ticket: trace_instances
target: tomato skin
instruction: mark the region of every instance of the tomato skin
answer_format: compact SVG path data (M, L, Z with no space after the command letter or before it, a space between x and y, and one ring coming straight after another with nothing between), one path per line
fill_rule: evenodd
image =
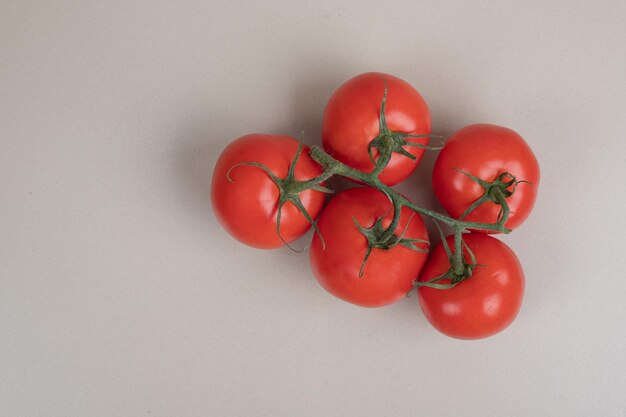
M228 145L221 154L215 166L212 179L211 199L214 212L219 222L230 235L243 243L256 248L269 249L285 246L276 231L276 218L280 193L278 188L265 171L257 167L239 165L230 171L232 182L228 181L227 171L239 162L257 162L265 165L279 178L285 178L299 146L299 141L289 136L258 134L251 134L239 138ZM288 242L292 242L307 232L311 226L307 220L291 202L286 202L282 209L280 235ZM304 147L295 168L295 176L297 180L308 180L321 174L322 170L310 157L308 148ZM302 204L313 219L317 218L325 201L325 196L321 191L307 190L299 194Z
M417 277L427 258L427 254L414 251L399 245L387 250L374 248L365 266L363 276L359 278L359 272L367 250L367 241L354 224L353 216L362 227L368 228L372 226L378 217L383 216L383 226L387 228L393 216L391 203L383 193L368 187L358 187L341 192L332 199L322 213L318 221L318 227L326 245L324 250L320 237L315 234L310 250L310 264L315 276L321 285L332 294L348 302L365 307L379 307L393 303L404 297L412 287L412 283ZM396 232L399 237L407 226L404 237L428 240L427 230L420 215L408 209L403 207ZM419 244L420 248L427 248L427 244ZM406 226L411 217L410 224Z
M528 181L533 184L519 183L513 195L506 199L511 212L505 226L514 230L528 217L535 203L540 179L539 165L531 149L520 135L508 128L487 124L475 124L460 129L447 140L445 147L440 153L433 169L432 182L434 193L445 210L454 218L460 217L468 207L484 194L484 189L477 183L457 170L471 174L486 181L493 181L500 173L507 172L515 176L517 180ZM489 201L479 206L464 219L473 222L496 223L501 206Z
M476 339L491 336L506 328L515 318L521 306L524 291L525 279L521 266L515 254L507 245L495 238L484 234L469 233L462 237L474 254L478 265L470 278L466 279L451 289L439 289L420 287L418 291L419 304L427 319L438 331L451 337L462 339ZM418 280L424 282L443 274L451 267L442 244L438 244L433 250ZM447 241L454 254L454 236L448 236ZM470 256L464 251L466 262L470 262ZM442 284L450 283L449 279L437 281Z
M357 75L345 83L336 90L328 102L324 112L322 130L323 148L341 162L364 172L371 172L374 168L368 153L368 144L379 135L379 114L384 91L383 77L387 84L387 97L385 114L388 127L393 131L411 134L430 134L431 130L430 112L426 103L419 93L410 85L404 81L391 75L374 72ZM425 149L406 145L406 150L416 157L415 161L394 152L389 163L378 178L387 185L394 185L404 180L415 170L423 155ZM428 144L428 138L408 139L414 143ZM377 149L371 149L375 159L378 154Z

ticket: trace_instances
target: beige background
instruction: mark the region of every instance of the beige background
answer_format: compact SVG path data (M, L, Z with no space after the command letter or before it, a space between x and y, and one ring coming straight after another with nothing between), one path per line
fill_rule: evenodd
M0 1L0 415L13 417L130 416L626 416L626 266L624 246L626 97L626 4L622 1L397 1L169 1ZM527 274L526 300L517 322L498 336L478 342L462 342L439 335L424 319L413 297L381 310L360 309L333 299L320 288L308 268L308 257L283 250L267 252L249 249L225 236L212 215L208 194L212 167L220 151L232 139L249 132L298 133L304 125L310 143L318 143L323 106L334 89L349 77L368 70L389 71L418 87L432 109L434 131L447 135L466 124L482 121L510 126L525 136L541 161L543 181L535 212L524 226L505 239L518 254ZM438 207L430 195L429 177L435 155L431 154L402 190L427 206Z

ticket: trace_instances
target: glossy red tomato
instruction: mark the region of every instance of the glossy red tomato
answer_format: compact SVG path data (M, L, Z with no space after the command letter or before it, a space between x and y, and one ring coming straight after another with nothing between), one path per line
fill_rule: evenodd
M315 276L324 288L334 295L344 300L361 306L376 307L390 304L404 297L412 287L412 283L417 277L427 258L427 254L412 250L398 244L391 249L373 249L364 267L363 276L359 277L360 270L368 247L367 240L354 223L355 219L362 227L371 228L379 217L383 217L382 228L388 227L393 216L391 203L384 194L372 188L360 187L341 192L332 199L322 213L318 221L318 226L325 243L325 250L318 235L314 236L310 251L310 263ZM404 207L395 234L399 237L406 228L404 237L428 240L427 230L420 215ZM420 243L418 247L426 249L428 244Z
M431 130L430 112L425 101L413 87L399 78L386 74L372 72L359 75L351 79L337 89L330 99L324 111L322 131L323 147L334 157L347 165L365 172L370 172L375 168L368 153L368 147L371 141L379 135L379 116L384 90L384 79L387 84L387 95L385 116L389 130L410 134L430 134ZM412 146L404 146L406 150L417 158L414 160L394 152L389 163L379 177L384 184L393 185L404 180L414 171L422 157L425 149ZM413 138L408 141L427 145L428 138ZM375 160L378 155L377 149L372 149Z
M465 172L488 182L492 181L505 172L514 175L516 179L531 182L518 184L512 196L505 199L511 211L506 226L511 229L518 227L528 216L534 206L539 186L540 175L538 163L531 149L520 135L508 128L487 124L475 124L463 128L452 135L446 142L445 148L441 151L435 164L432 177L433 191L444 208L452 217L458 218L476 201L484 194L484 188L460 171ZM497 222L500 206L488 200L470 213L464 220L476 222L492 223Z
M495 238L487 235L471 233L464 235L463 239L474 254L477 264L471 277L462 281L451 289L418 288L418 297L421 308L430 323L439 331L449 336L462 339L475 339L487 337L499 332L508 326L515 318L520 308L523 296L525 279L521 266L515 254L507 245ZM439 244L433 250L419 278L421 282L428 281L445 273L451 267L443 246ZM448 236L447 241L453 253L454 241L453 236ZM449 278L436 282L444 285L450 283ZM471 263L469 254L464 250L465 261Z
M299 141L288 136L257 134L250 134L237 139L227 146L217 161L212 178L211 198L215 215L226 231L241 242L254 247L267 249L280 247L285 244L279 237L276 229L279 189L266 172L257 167L240 165L230 171L231 183L227 177L228 170L240 162L255 162L263 164L280 179L287 177L289 167L297 152ZM304 235L311 226L305 217L291 202L286 202L282 208L281 225L280 229L281 235L288 243ZM309 157L309 150L305 146L295 167L295 179L300 180L307 180L322 174L321 168ZM322 192L310 190L300 193L301 202L313 219L318 217L326 197Z

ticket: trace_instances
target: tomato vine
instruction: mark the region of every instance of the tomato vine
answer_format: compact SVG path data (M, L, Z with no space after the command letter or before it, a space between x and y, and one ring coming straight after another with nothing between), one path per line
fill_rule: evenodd
M282 179L277 177L263 164L252 162L242 162L233 166L228 172L240 165L254 166L264 170L280 190L280 198L278 204L276 230L280 238L280 224L282 207L288 201L292 202L302 213L311 224L323 243L323 238L318 229L315 221L307 212L300 201L298 195L305 190L311 189L327 193L333 192L323 184L327 180L336 175L360 182L385 194L392 204L393 216L390 225L383 229L379 221L370 229L364 228L357 223L355 225L367 239L368 247L361 269L360 276L370 253L373 248L386 250L400 244L413 250L423 250L395 233L403 206L434 220L442 237L442 241L450 262L450 269L445 273L426 282L415 281L414 288L423 286L441 289L452 288L464 280L471 277L474 269L477 265L473 254L463 242L463 233L468 230L478 230L493 233L509 233L511 230L505 226L510 213L506 198L512 195L517 185L526 181L517 179L512 173L504 172L491 182L476 177L468 173L461 172L481 185L485 190L483 196L477 200L458 219L420 206L411 201L380 180L379 176L389 162L394 152L409 158L416 158L405 150L403 146L416 146L431 150L439 150L444 146L432 146L409 142L407 138L442 138L437 135L414 135L391 131L387 126L385 116L387 89L386 82L382 99L379 118L379 135L370 142L368 152L375 167L368 173L351 167L334 158L318 146L312 146L309 156L323 168L323 173L316 177L305 181L295 180L294 169L303 148L303 135L301 135L299 148L289 168L287 176ZM493 223L476 222L463 220L470 212L489 200L500 206L500 211L497 221ZM449 248L438 221L453 229L454 239L454 254ZM463 246L468 252L472 260L468 264L463 257ZM371 148L378 148L379 157L375 160ZM441 284L436 281L450 279L450 284ZM292 246L281 237L287 246L293 250Z

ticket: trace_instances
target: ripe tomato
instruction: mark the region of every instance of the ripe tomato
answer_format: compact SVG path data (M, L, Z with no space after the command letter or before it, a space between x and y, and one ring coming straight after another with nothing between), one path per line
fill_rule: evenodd
M282 247L284 243L277 234L277 216L280 193L278 188L267 173L258 167L242 165L232 168L236 164L244 162L254 162L263 164L279 178L284 179L295 156L300 142L288 136L257 134L250 134L237 139L227 146L220 156L215 166L212 179L211 200L216 217L229 234L240 241L252 247L267 249ZM310 223L300 211L289 201L282 206L280 233L286 242L291 242L300 237L311 227ZM297 180L307 180L322 174L322 169L309 157L309 149L304 147L296 165L294 173ZM324 193L314 190L306 190L299 195L303 206L313 219L317 218L322 208L325 198Z
M521 266L514 252L506 245L497 239L484 234L469 233L462 238L475 256L477 265L471 277L462 281L451 289L440 289L420 287L418 291L418 299L422 310L430 323L439 331L449 336L462 339L474 339L488 337L506 328L515 318L520 308L523 296L525 279ZM419 278L420 282L428 281L445 273L451 267L443 246L439 244L434 248ZM454 236L448 236L446 241L454 253ZM464 254L466 262L470 263L470 257L465 249ZM436 283L449 284L450 279L442 279Z
M410 134L430 134L431 130L430 112L425 101L413 87L404 81L391 75L372 72L359 75L351 79L337 89L330 99L324 111L322 130L323 147L334 157L347 165L365 172L371 172L374 168L368 152L369 143L379 135L379 116L386 80L387 92L385 116L388 128L392 131ZM379 176L380 180L387 185L394 185L404 180L415 170L423 155L425 149L412 146L405 146L405 150L414 156L415 160L394 152L389 163ZM408 142L427 144L428 138L407 138ZM375 147L372 151L375 160L379 152Z
M382 217L382 228L388 228L393 216L391 203L384 194L372 188L360 187L346 190L336 195L329 203L322 213L318 221L318 227L325 242L325 249L318 235L314 236L310 251L310 263L315 276L323 287L334 295L344 300L361 306L376 307L390 304L404 297L412 287L412 283L417 277L427 258L427 254L409 249L399 244L390 249L373 248L364 267L362 276L359 275L368 247L368 241L355 224L355 220L361 227L368 228L374 226L378 218ZM401 236L405 228L404 237L428 240L427 231L421 216L404 207L394 235ZM427 249L427 243L419 243L418 248Z
M484 188L462 172L475 176L489 183L505 171L513 175L519 180L530 182L518 184L513 194L505 199L510 209L510 214L505 226L513 230L526 219L534 206L540 179L539 165L531 149L520 135L508 128L487 124L475 124L463 128L452 135L446 142L445 148L441 151L435 164L432 177L433 191L444 208L452 217L458 218L476 201L485 193ZM500 206L491 201L487 201L468 214L464 220L476 222L494 223L498 220Z

